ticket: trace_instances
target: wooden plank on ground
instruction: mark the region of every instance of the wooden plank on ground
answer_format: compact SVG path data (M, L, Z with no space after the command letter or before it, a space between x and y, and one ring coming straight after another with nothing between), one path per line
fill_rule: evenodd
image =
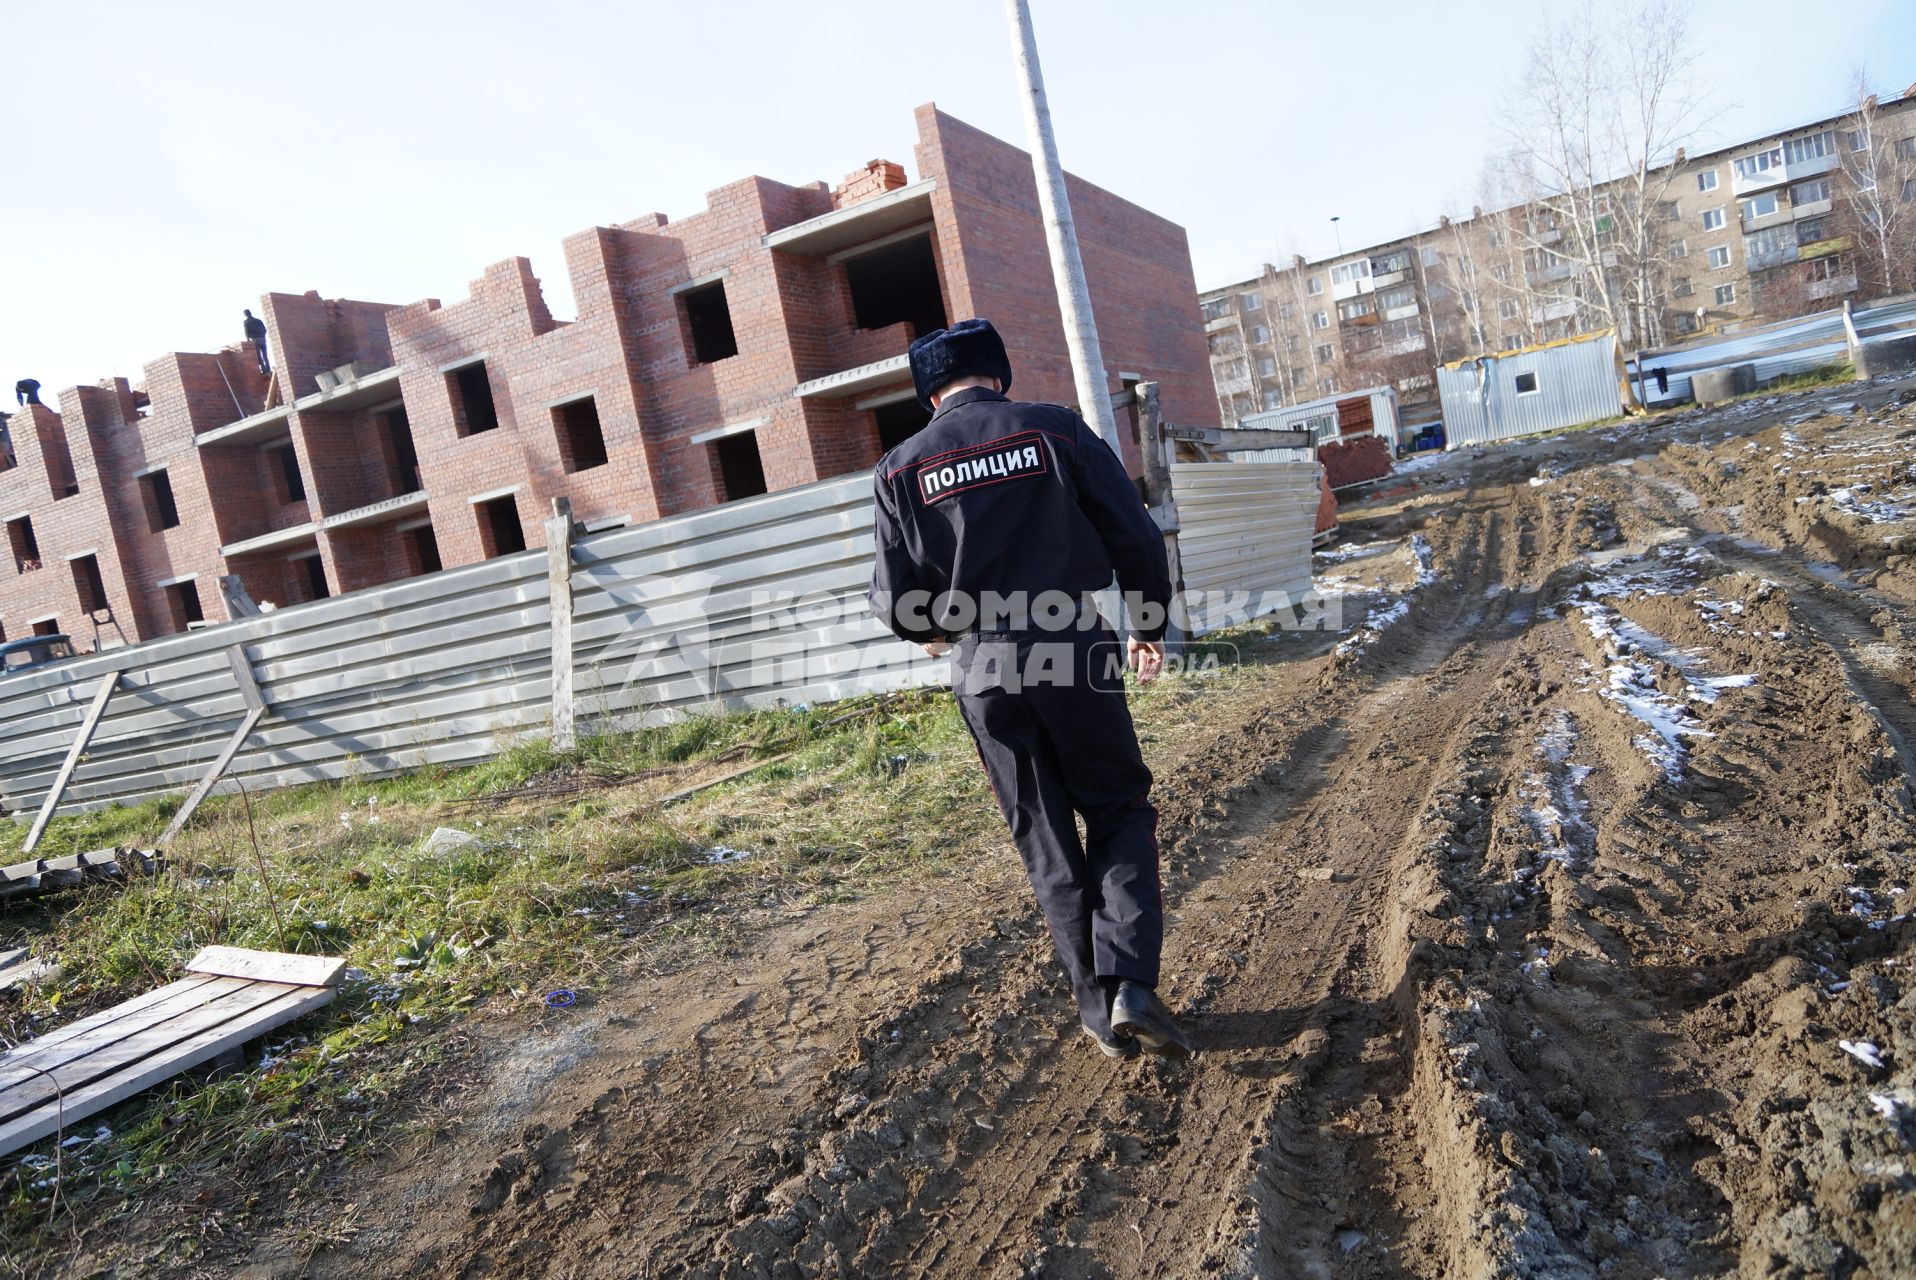
M188 972L283 983L318 986L337 986L346 966L345 961L336 957L270 952L214 945L203 948L186 966Z
M108 674L102 681L67 754L44 798L43 803L21 848L23 852L32 852L36 847L78 765L98 727L111 696L118 686L121 674L117 671Z
M174 1044L164 1053L142 1060L0 1126L0 1154L4 1154L67 1128L89 1115L113 1105L180 1072L189 1070L333 1000L337 989L281 985L279 996L239 1017L210 1028L185 1041Z
M181 999L189 998L193 991L221 981L215 978L196 976L169 984L52 1031L0 1054L0 1070L10 1070L19 1064L42 1067L62 1061L74 1054L83 1053L102 1036L109 1039L123 1036L151 1021L159 1009ZM209 996L221 990L229 990L241 980L225 980L226 985L216 988Z
M758 770L790 759L796 752L789 752L753 762L675 791L659 798L654 804L660 807L674 803L711 788L742 777Z
M227 769L264 714L264 707L249 707L235 732L225 745L207 772L189 795L158 841L159 845L170 845Z
M296 984L239 981L234 986L208 998L198 999L206 988L152 1011L152 1020L130 1033L91 1045L88 1050L57 1063L42 1061L18 1068L0 1061L0 1125L145 1060L163 1057L175 1047L212 1029L239 1020L296 988Z

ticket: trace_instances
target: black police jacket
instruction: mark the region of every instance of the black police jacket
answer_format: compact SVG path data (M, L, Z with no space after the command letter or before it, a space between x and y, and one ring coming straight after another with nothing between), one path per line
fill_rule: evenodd
M870 600L874 611L898 637L918 643L955 636L979 626L979 603L1026 602L1035 609L1044 593L1060 593L1078 600L1117 581L1127 597L1140 639L1161 639L1172 592L1164 539L1118 458L1075 412L1056 405L1014 402L988 388L969 388L945 396L928 426L880 460L875 473L875 565ZM1042 625L1012 617L1010 625Z

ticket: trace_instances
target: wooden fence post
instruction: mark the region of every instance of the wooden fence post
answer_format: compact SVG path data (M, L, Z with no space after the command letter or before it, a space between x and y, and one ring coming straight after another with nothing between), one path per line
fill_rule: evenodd
M1178 539L1179 524L1174 497L1165 435L1162 423L1158 383L1141 382L1134 387L1136 412L1146 503L1163 534L1175 599L1182 597L1182 578ZM1174 619L1169 619L1165 636L1167 651L1174 653L1184 640L1183 632Z
M101 721L107 704L120 682L120 672L113 672L104 678L81 724L71 747L47 792L42 805L22 846L22 852L30 852L35 849L63 794Z
M576 747L575 692L572 634L573 600L571 584L571 551L573 524L569 500L561 495L553 499L553 516L546 524L545 532L548 555L551 643L551 743L556 750L569 751Z

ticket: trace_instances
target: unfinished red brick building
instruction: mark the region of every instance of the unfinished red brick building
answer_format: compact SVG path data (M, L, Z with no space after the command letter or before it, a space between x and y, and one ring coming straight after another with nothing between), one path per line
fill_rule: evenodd
M173 353L147 365L141 391L122 379L61 392L58 411L32 405L11 418L12 464L0 472L0 501L11 553L0 558L0 637L64 630L86 649L110 610L100 643L149 638L229 616L218 580L235 574L255 601L287 605L536 546L556 495L589 527L642 521L861 470L924 424L904 355L913 336L970 315L992 318L1009 344L1019 398L1071 403L1074 392L1028 154L928 106L917 110L916 181L897 164L875 160L836 188L749 178L710 193L705 211L673 223L658 213L576 234L563 243L579 317L555 321L524 257L489 267L462 301L401 306L280 293L260 300L275 376L261 377L250 343L214 354ZM1182 228L1074 177L1070 192L1112 390L1135 378L1159 381L1168 419L1212 427L1218 416L1186 238Z

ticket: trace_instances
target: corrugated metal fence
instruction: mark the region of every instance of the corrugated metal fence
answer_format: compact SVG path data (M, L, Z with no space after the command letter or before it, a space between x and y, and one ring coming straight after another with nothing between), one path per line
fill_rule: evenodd
M1692 398L1691 375L1745 364L1754 364L1759 383L1843 362L1850 356L1841 309L1833 309L1729 335L1718 340L1643 353L1642 396L1645 405L1662 405ZM1904 329L1916 324L1916 299L1904 299L1852 312L1852 319L1865 341L1874 332ZM1626 363L1633 385L1639 384L1636 358ZM1660 389L1655 376L1657 369L1664 370L1666 386Z
M1573 340L1439 367L1436 372L1448 444L1451 449L1589 423L1621 414L1622 408L1615 367L1615 334L1605 332Z
M179 790L199 779L246 710L227 654L239 645L270 708L232 764L231 774L261 788L484 759L549 724L551 673L547 553L535 550L0 678L0 805L16 813L38 808L101 681L117 670L122 681L67 793L67 804L84 808ZM872 553L871 480L861 474L577 540L572 551L573 647L579 716L586 728L628 727L710 708L818 701L945 680L947 665L889 636L865 608ZM1174 467L1174 492L1192 497L1184 524L1189 570L1204 583L1301 593L1309 584L1310 509L1316 502L1315 463L1247 466L1219 463ZM1258 536L1285 544L1253 554ZM1266 515L1246 521L1261 492Z
M1311 587L1311 547L1319 498L1318 464L1309 461L1175 464L1171 467L1173 491L1180 519L1179 551L1185 589L1193 601L1192 632L1201 635L1226 625L1297 603Z

